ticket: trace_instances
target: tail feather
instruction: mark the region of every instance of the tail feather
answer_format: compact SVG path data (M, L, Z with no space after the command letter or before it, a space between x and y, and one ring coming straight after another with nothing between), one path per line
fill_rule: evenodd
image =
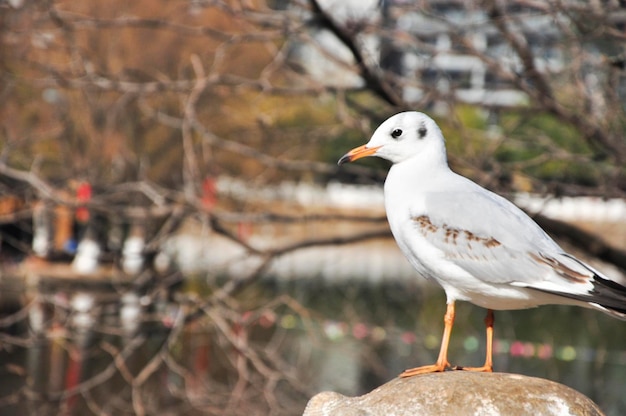
M566 254L566 256L574 260L593 273L593 277L591 277L592 289L586 294L577 299L587 302L593 307L619 319L626 320L626 286L621 284L606 277L590 266L570 255Z
M614 311L622 315L621 319L626 319L626 287L616 282L603 277L597 274L594 274L593 281L593 290L591 295L594 299L593 302L596 303L610 311Z
M588 304L592 307L619 319L626 320L626 287L614 281L600 275L596 271L590 280L593 288L586 293L571 293L535 288L544 292L553 294L584 302Z

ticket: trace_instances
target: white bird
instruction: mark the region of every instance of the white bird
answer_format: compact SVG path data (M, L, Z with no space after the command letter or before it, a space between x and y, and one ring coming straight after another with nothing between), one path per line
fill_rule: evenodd
M404 255L421 275L438 283L446 291L447 309L444 319L445 326L439 356L435 364L406 370L399 376L406 377L426 373L444 371L450 367L447 356L448 345L455 316L455 300L467 301L488 309L485 321L487 329L486 363L481 367L453 367L457 369L492 372L493 310L523 309L548 304L576 305L596 309L626 321L626 287L612 280L566 252L555 242L525 213L509 201L485 189L468 179L453 172L448 166L444 138L437 124L427 115L417 112L404 112L392 116L378 127L368 143L350 151L339 160L339 164L369 156L377 156L392 162L384 187L385 207L392 234Z

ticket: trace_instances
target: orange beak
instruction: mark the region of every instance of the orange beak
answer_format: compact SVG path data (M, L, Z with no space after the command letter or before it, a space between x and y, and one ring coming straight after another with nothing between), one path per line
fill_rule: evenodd
M358 147L351 150L339 159L338 164L339 166L347 162L351 162L358 159L369 156L373 155L381 146L379 146L368 148L366 144Z

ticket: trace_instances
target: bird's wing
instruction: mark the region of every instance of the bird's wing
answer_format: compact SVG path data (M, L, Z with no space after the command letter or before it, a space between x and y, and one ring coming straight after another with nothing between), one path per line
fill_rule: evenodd
M426 210L427 214L412 215L414 232L418 232L433 246L442 252L445 258L483 281L499 284L513 284L530 287L537 285L562 287L562 280L584 283L595 274L587 266L565 254L561 248L529 217L512 203L497 195L476 186L466 187L461 192L439 192L429 193L426 198Z
M479 280L493 284L506 284L533 289L543 292L588 303L593 307L620 319L626 320L626 287L604 276L585 263L566 253L528 216L507 200L476 186L469 191L451 192L429 193L426 198L426 214L420 213L411 216L410 220L413 226L404 228L408 233L418 233L449 262L463 269ZM409 244L409 250L415 250Z

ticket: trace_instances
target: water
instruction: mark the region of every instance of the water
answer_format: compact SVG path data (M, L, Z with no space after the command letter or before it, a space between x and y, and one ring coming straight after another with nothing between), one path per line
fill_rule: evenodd
M83 285L43 286L36 293L18 293L23 301L4 308L0 337L0 415L82 415L89 414L230 415L301 414L308 398L321 390L331 390L350 395L363 394L398 375L404 368L433 363L437 356L446 305L442 289L399 283L362 284L347 281L335 286L313 280L260 281L244 289L237 297L206 302L216 290L200 275L169 291L157 284L141 291L131 286L92 287ZM496 312L495 370L551 379L574 388L590 397L609 415L626 415L626 323L587 309L548 306L526 311ZM452 365L481 365L484 359L484 309L459 302L449 355Z

